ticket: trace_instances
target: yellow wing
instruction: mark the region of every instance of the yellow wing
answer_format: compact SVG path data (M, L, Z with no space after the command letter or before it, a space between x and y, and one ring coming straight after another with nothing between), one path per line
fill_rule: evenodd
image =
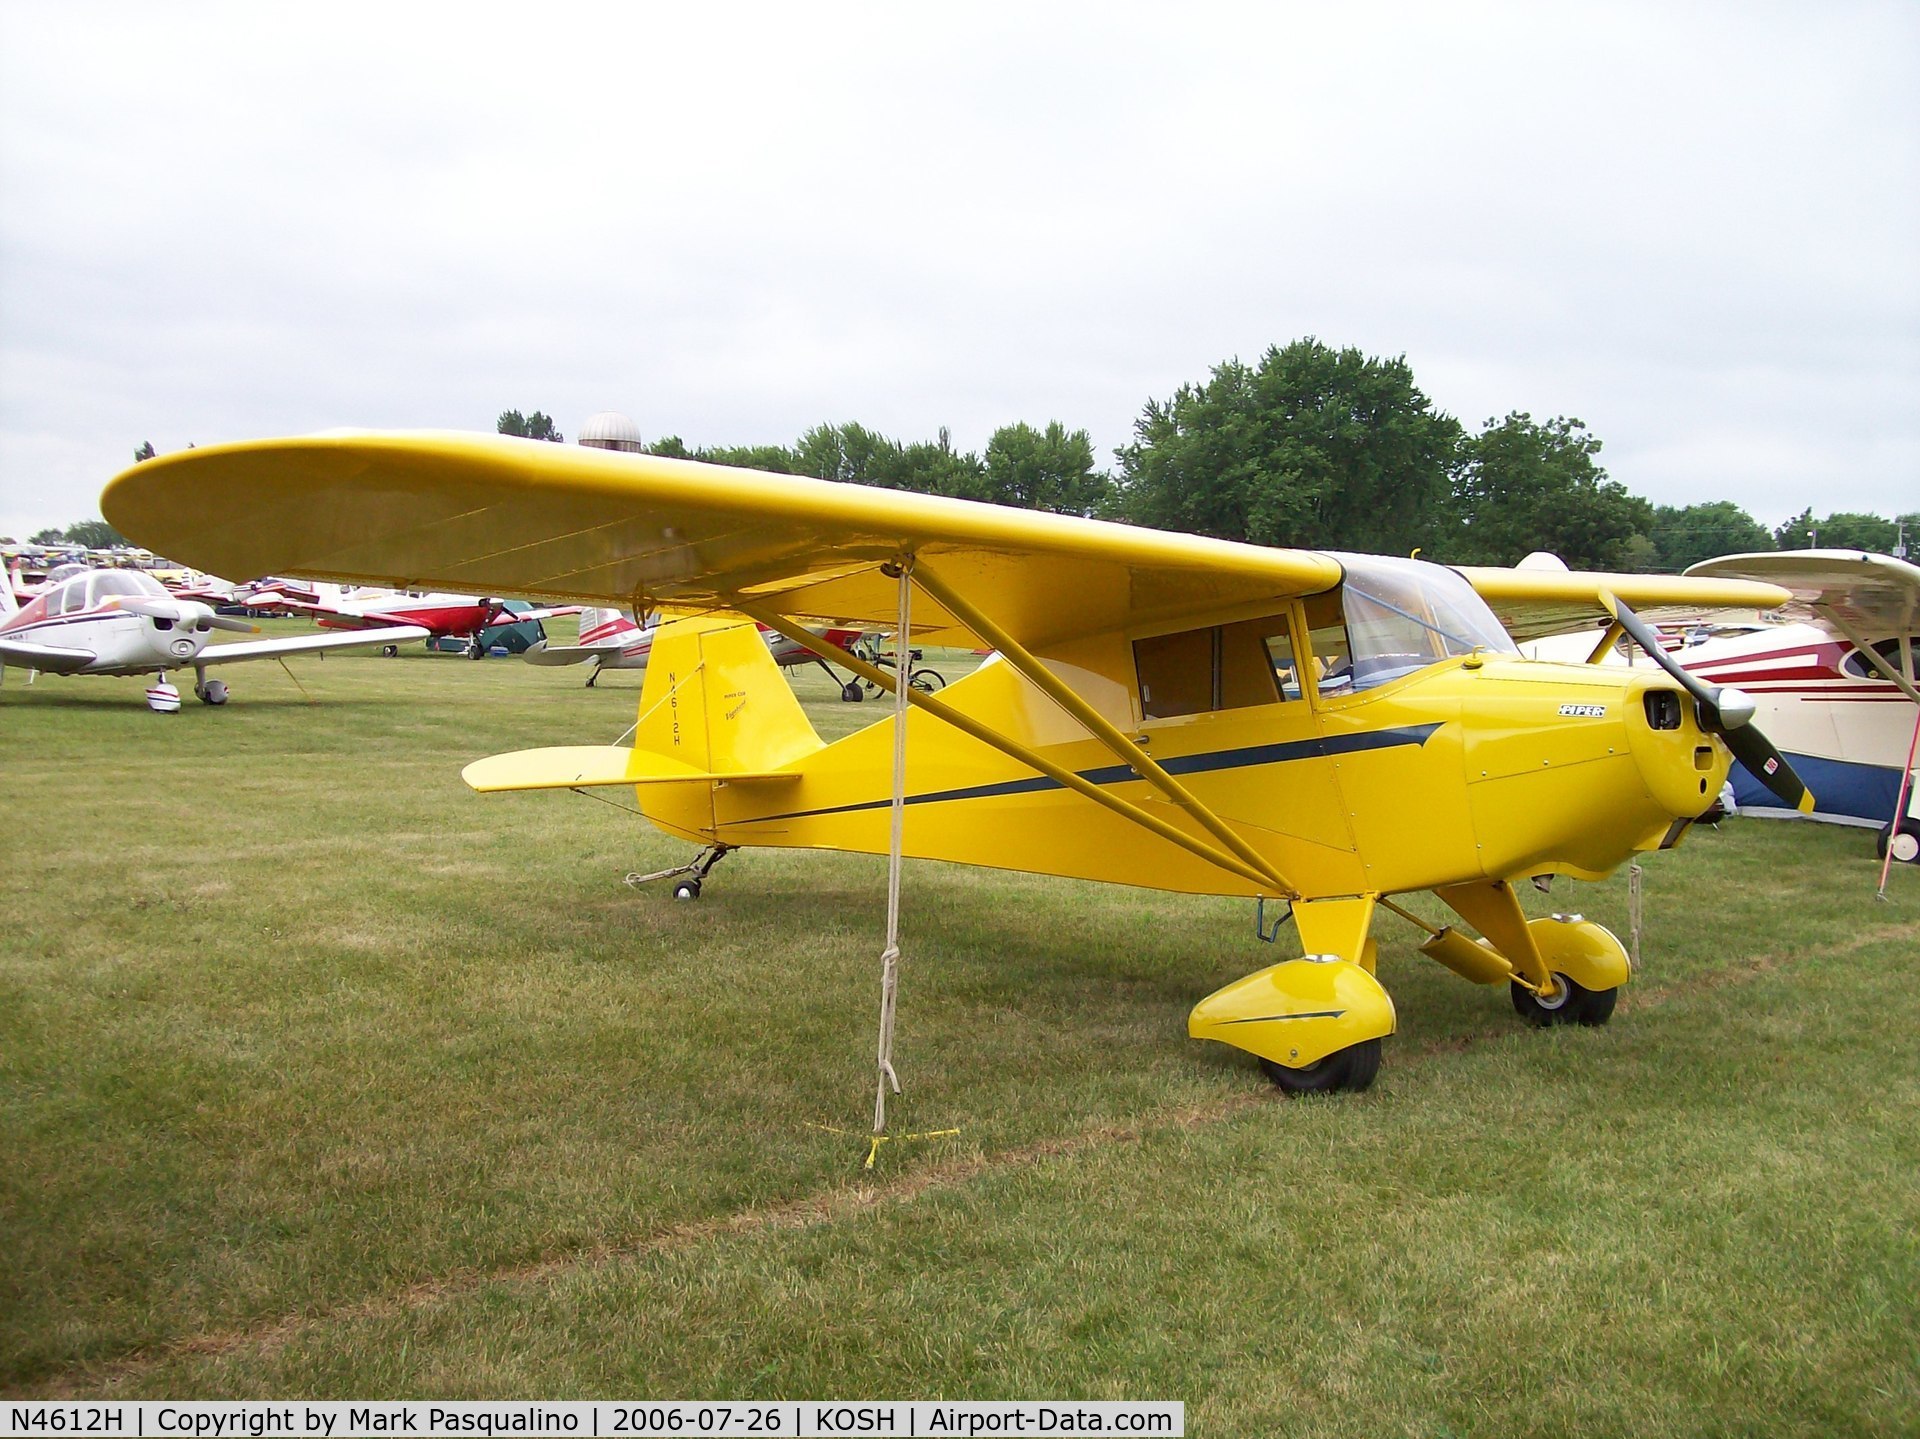
M493 435L447 432L336 432L317 436L206 447L142 462L113 479L102 496L103 514L124 535L211 573L242 577L266 574L630 605L725 609L744 597L798 618L890 628L898 590L880 566L908 550L936 569L954 593L977 596L1012 638L1034 650L1080 636L1177 624L1336 586L1343 572L1337 555L1271 548L937 497ZM1522 639L1604 618L1603 590L1635 605L1770 607L1787 596L1774 586L1736 581L1493 570L1464 571ZM969 644L976 639L927 596L915 605L916 637Z
M1325 555L1252 546L1089 520L791 476L479 433L348 433L200 448L141 463L115 478L101 498L111 524L172 558L224 575L281 574L352 582L612 602L643 611L656 604L722 607L743 594L798 617L887 628L895 622L898 589L878 568L906 548L928 559L956 589L991 598L996 620L1027 645L1327 589L1340 581L1340 565ZM974 641L927 599L915 607L915 635L931 640Z

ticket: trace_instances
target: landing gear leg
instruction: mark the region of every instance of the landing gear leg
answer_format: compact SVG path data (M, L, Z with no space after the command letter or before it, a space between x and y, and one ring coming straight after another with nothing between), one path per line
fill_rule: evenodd
M695 900L700 897L703 881L711 871L734 847L722 844L715 844L703 850L688 864L648 874L630 873L625 877L625 884L636 888L661 879L676 879L671 893L676 900Z
M588 679L585 683L585 688L593 688L601 671L601 666L598 660L596 660Z

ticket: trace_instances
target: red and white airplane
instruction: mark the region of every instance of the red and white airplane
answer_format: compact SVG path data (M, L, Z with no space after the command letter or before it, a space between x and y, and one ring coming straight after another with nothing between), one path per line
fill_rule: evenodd
M1778 622L1675 650L1674 659L1709 684L1736 684L1755 700L1758 722L1818 797L1813 817L1880 827L1880 853L1908 862L1920 861L1920 782L1913 768L1920 741L1920 568L1901 559L1858 551L1814 550L1734 555L1694 565L1687 574L1764 580L1788 588L1794 597ZM1773 805L1757 778L1737 764L1732 775L1736 800L1743 808Z
M16 604L11 588L0 584L0 682L8 665L51 674L128 675L151 673L156 677L146 693L149 707L158 712L178 712L181 703L178 689L166 680L168 669L192 667L196 676L194 692L205 704L226 704L228 687L205 673L212 666L241 661L284 657L289 654L391 644L427 636L418 626L393 626L349 635L312 635L208 647L214 629L256 633L256 626L221 615L204 602L173 596L154 577L136 569L89 569L48 586L23 607Z
M649 612L643 626L618 609L586 608L580 612L580 636L577 645L559 646L540 641L520 656L531 665L556 666L592 661L594 668L586 683L591 688L603 669L645 670L659 623L659 615ZM785 636L761 626L762 635L777 663L784 668L817 663L842 689L843 700L863 699L866 693L858 680L844 679L813 652ZM828 629L814 632L836 646L851 648L861 636L859 629Z
M467 658L479 659L485 656L479 633L491 627L578 613L577 605L512 612L497 598L444 593L365 591L325 593L312 597L282 589L261 589L243 601L252 608L312 616L324 629L368 629L397 626L418 627L422 638L465 637ZM395 653L395 644L383 643L384 652Z

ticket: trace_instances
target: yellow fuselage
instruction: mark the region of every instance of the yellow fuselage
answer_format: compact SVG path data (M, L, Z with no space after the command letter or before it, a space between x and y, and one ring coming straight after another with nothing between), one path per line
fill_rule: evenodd
M1667 729L1652 728L1644 692L1674 688L1663 676L1487 655L1441 662L1378 689L1142 721L1127 646L1117 640L1046 660L1287 878L1299 897L1402 893L1479 879L1553 873L1598 879L1636 851L1660 847L1717 795L1730 763L1726 749L1700 729L1690 703L1666 706ZM918 711L908 715L905 851L908 855L1196 893L1259 894L1263 887L1150 836L1012 758ZM891 717L799 760L784 785L649 784L639 794L647 816L665 830L700 842L887 852L894 726ZM941 697L1043 755L1203 839L1199 827L1006 664L990 661Z

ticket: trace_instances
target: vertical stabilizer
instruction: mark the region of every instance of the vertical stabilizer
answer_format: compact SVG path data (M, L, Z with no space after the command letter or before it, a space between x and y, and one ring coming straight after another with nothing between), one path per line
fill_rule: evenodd
M618 640L623 641L639 632L639 627L620 610L615 608L589 608L582 609L578 619L580 644L589 645Z
M668 623L656 634L641 696L634 745L677 759L705 772L756 772L780 768L822 748L820 740L753 624L736 618L711 616Z

